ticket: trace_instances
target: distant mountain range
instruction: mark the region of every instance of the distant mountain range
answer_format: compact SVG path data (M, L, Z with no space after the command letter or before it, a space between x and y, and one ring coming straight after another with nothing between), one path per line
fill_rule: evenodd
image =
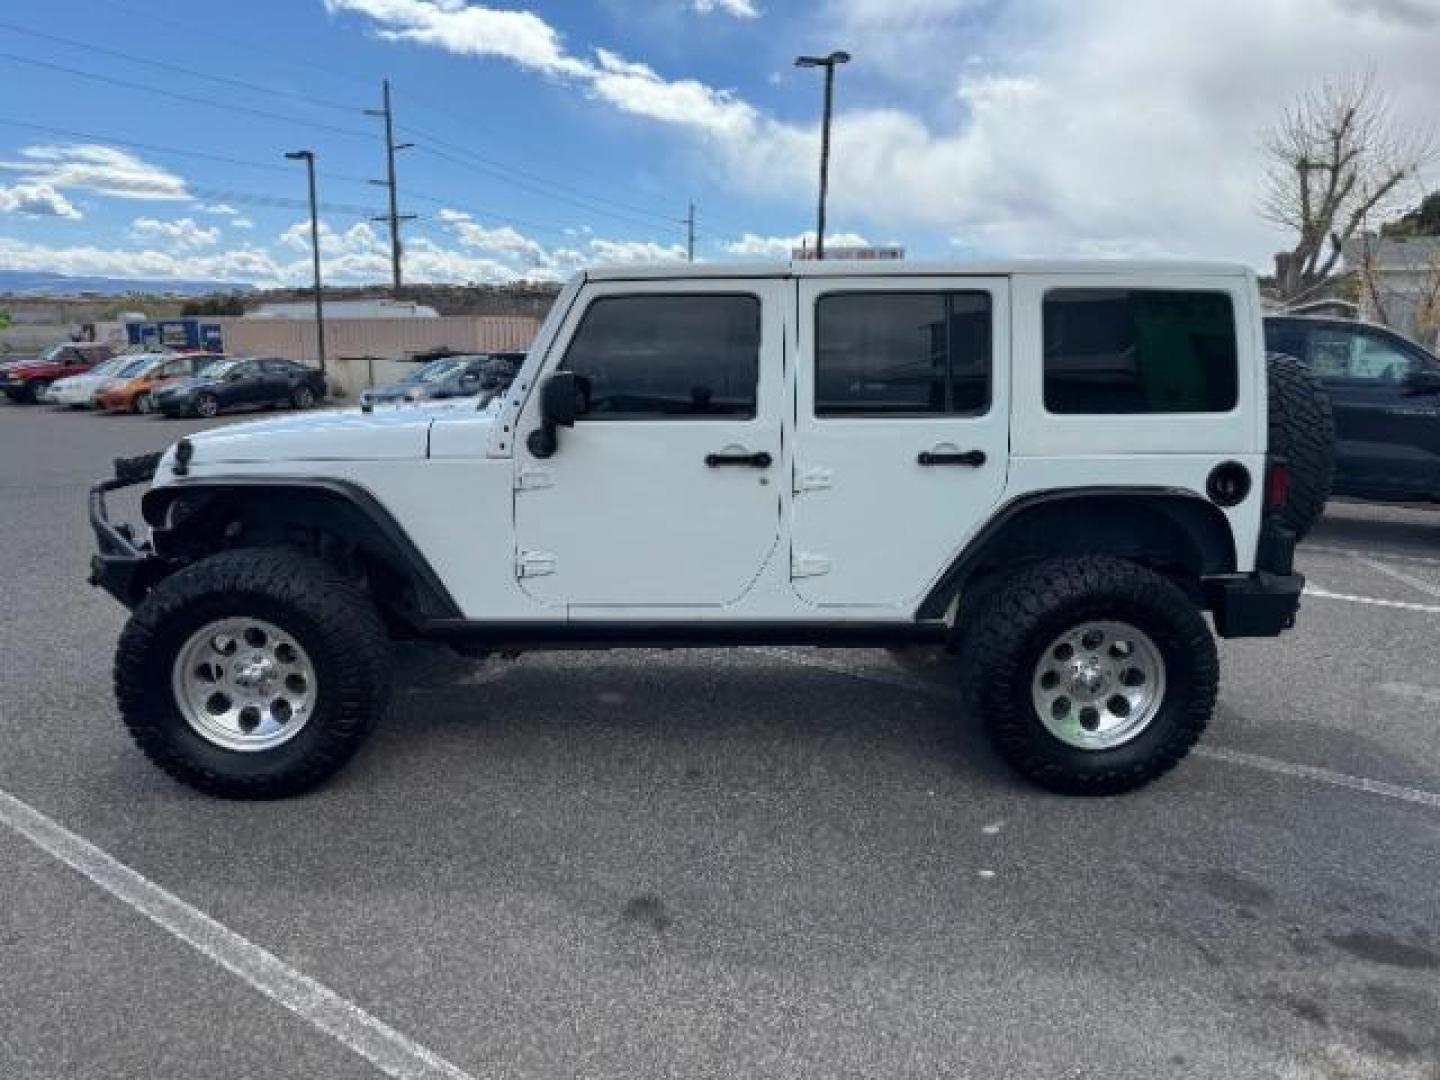
M117 278L101 276L74 276L52 273L0 270L0 293L30 296L71 296L81 294L97 294L107 296L117 296L134 293L196 296L217 293L247 292L253 290L253 285L214 281L158 279L154 280Z

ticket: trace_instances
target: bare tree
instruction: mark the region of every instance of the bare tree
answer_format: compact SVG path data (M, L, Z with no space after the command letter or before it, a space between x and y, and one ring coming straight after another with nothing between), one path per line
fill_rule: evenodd
M1436 157L1437 145L1432 133L1409 129L1394 119L1387 96L1377 88L1372 74L1327 82L1302 94L1288 107L1263 144L1270 163L1261 210L1268 219L1297 233L1296 247L1277 257L1278 290L1283 298L1292 299L1311 293L1332 275L1340 257L1342 243L1362 228L1368 216L1393 211L1400 186Z

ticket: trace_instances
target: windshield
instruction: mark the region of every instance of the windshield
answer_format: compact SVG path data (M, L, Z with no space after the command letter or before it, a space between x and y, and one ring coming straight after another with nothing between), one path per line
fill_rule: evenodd
M122 361L122 365L115 373L118 377L128 378L137 376L159 362L158 358L151 356L143 356Z
M91 374L96 375L105 376L118 373L122 367L126 365L127 361L124 357L117 357L106 361L96 366L91 370Z
M401 381L408 383L433 383L442 381L464 365L464 361L456 358L443 358L428 362L410 373Z

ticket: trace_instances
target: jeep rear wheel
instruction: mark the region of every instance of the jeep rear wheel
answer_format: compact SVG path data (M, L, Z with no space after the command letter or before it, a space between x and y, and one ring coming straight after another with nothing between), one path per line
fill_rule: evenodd
M1104 795L1133 791L1169 771L1189 752L1207 726L1216 699L1218 660L1213 639L1200 611L1182 590L1162 576L1128 561L1106 556L1050 559L1012 574L988 599L967 629L962 654L968 696L999 754L1019 773L1043 787L1069 794Z
M270 798L299 794L327 780L350 760L384 710L389 684L389 646L382 622L366 594L324 562L282 549L250 549L217 554L188 567L159 584L136 610L122 634L115 660L115 687L122 717L136 743L156 765L178 780L207 793L233 798Z

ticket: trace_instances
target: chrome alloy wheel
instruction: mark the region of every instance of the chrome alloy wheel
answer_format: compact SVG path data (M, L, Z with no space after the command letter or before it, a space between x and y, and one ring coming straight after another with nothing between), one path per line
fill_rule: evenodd
M1089 750L1113 749L1137 737L1153 720L1163 703L1165 691L1165 666L1161 653L1148 634L1124 622L1096 621L1076 625L1050 643L1038 659L1032 677L1032 703L1041 722L1052 735L1071 747Z
M191 728L213 745L236 751L264 751L280 746L298 735L314 713L317 696L317 679L311 659L293 637L267 621L250 618L228 618L207 624L191 635L177 655L171 678L175 701Z

